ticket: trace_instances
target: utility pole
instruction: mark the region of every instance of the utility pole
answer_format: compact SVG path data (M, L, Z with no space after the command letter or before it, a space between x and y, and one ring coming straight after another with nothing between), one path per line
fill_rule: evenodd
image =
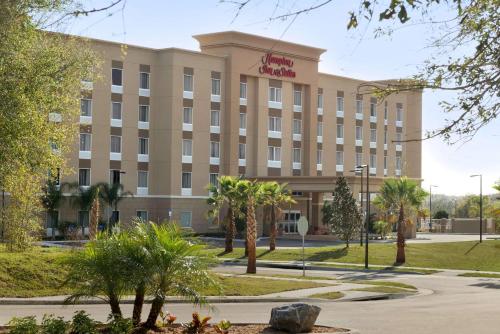
M469 176L471 177L475 177L479 176L480 180L480 204L479 202L480 208L480 222L479 220L480 241L478 242L482 243L482 234L483 226L482 222L483 214L483 205L482 186L482 174L476 174L474 175Z

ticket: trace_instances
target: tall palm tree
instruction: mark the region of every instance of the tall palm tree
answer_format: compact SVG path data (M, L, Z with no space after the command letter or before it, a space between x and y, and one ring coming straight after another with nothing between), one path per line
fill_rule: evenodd
M73 193L71 196L71 201L73 206L76 207L82 211L88 211L90 216L93 206L95 202L95 200L99 198L99 186L94 185L87 187L82 187L78 185L78 183L69 184L70 188L74 189ZM84 223L82 220L81 230L82 228L82 238L84 234Z
M119 183L108 184L110 183L98 183L97 186L99 189L99 195L102 200L114 211L118 211L118 205L125 197L133 195L128 191L124 191L124 186ZM111 227L110 222L111 215L108 215L107 224L107 228L108 232Z
M248 256L247 269L246 273L256 273L256 249L257 229L257 225L255 211L256 206L263 204L265 198L262 184L255 181L247 180L240 180L237 188L238 192L244 199L247 204L247 230L246 237Z
M405 263L405 241L404 230L408 215L413 211L419 208L428 194L416 182L405 177L397 179L387 179L381 187L377 196L374 200L374 204L384 210L398 212L397 241L397 249L396 264L401 264Z
M276 246L276 242L277 228L276 224L277 216L280 216L282 212L282 205L288 205L296 203L286 188L286 184L280 184L274 181L270 182L266 182L262 184L263 201L265 205L269 208L270 224L270 242L269 246L270 251L275 250Z
M54 216L55 218L56 213L62 204L64 200L63 189L64 184L60 184L55 180L49 180L46 184L43 189L43 194L41 198L42 203L43 207L47 210L47 214L51 217L53 222L55 221ZM56 238L55 237L55 231L58 226L56 221L56 225L52 227L52 239Z
M218 178L218 186L212 184L207 187L210 192L210 196L207 200L207 204L211 207L210 208L207 214L209 217L218 219L220 210L227 204L227 213L225 219L226 223L225 240L225 252L228 253L233 251L233 241L235 237L236 229L236 223L235 225L236 218L242 215L241 209L242 205L242 197L238 190L238 183L242 180L238 177L228 176L222 176Z

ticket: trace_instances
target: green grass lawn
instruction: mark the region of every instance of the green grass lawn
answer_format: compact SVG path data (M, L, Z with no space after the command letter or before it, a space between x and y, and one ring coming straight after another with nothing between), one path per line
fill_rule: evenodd
M408 244L406 248L406 266L434 268L470 270L500 271L500 240L489 240L482 243L474 242L434 243ZM364 263L364 249L358 245L352 245L347 249L342 246L311 248L305 248L306 261L310 261L350 263ZM392 266L396 255L396 244L370 244L369 260L370 264ZM278 249L272 252L259 247L257 254L259 260L302 260L302 249ZM233 253L223 254L223 249L212 249L208 251L224 258L243 258L243 248L237 248ZM400 270L405 270L399 266Z
M311 298L315 298L328 299L333 300L338 299L344 296L345 295L341 292L335 291L333 292L321 293L308 296Z

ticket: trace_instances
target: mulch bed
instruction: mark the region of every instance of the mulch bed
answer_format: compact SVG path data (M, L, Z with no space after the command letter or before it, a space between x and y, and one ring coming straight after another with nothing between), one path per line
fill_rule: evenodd
M281 331L270 328L268 324L233 324L231 328L229 329L228 334L290 334L289 332ZM321 326L314 326L313 330L309 333L344 333L349 331L346 329L337 328ZM158 333L179 334L183 334L183 328L179 325L174 327L164 328L160 331L155 332L151 331L147 332L149 334ZM203 333L208 334L217 334L216 330L209 328Z

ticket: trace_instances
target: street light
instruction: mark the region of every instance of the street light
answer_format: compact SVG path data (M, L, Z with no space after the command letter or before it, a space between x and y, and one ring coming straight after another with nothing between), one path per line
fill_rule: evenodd
M352 172L356 173L360 172L361 173L360 188L360 192L361 196L360 205L362 211L363 209L362 201L363 199L362 195L363 193L363 169L360 169L356 168L352 170L349 171ZM360 246L363 246L363 226L361 226L360 231Z
M435 185L430 185L429 188L429 214L429 232L432 232L432 189L433 187L437 188L439 186Z
M472 178L475 177L479 177L480 179L480 243L482 243L482 231L483 223L482 225L483 211L483 205L482 186L482 174L477 174L469 176Z
M366 215L365 220L366 218L365 227L365 269L368 269L368 231L370 215L370 200L369 195L370 197L369 188L369 172L368 165L364 164L366 165L359 165L354 168L359 169L363 170L362 171L366 168L367 172L366 185Z

